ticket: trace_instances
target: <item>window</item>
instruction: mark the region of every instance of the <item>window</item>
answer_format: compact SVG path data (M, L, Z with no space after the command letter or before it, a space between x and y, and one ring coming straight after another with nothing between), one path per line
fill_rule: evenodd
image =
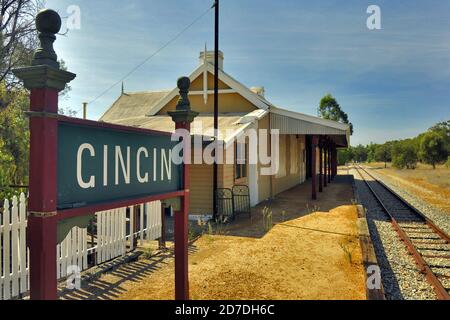
M247 177L247 163L246 159L247 151L247 147L246 143L238 143L240 142L236 143L236 149L235 156L236 154L235 169L235 180Z

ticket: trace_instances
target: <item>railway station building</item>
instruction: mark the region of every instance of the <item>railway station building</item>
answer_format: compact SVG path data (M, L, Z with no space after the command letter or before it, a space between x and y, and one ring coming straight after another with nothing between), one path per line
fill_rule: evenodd
M311 195L314 200L316 193L322 191L324 184L329 183L337 172L337 149L349 146L350 129L349 125L277 107L265 98L264 87L247 87L224 71L224 56L220 51L219 60L219 130L223 133L219 137L228 148L235 148L235 157L246 157L237 161L228 162L218 165L218 187L231 189L238 184L248 186L251 207L301 183L311 183ZM116 124L163 131L175 131L174 123L167 112L174 111L179 97L178 88L168 91L138 92L123 92L99 120ZM210 136L214 125L214 51L200 52L200 64L190 75L191 84L189 98L193 110L199 112L192 125L191 135ZM267 137L258 136L259 140L271 141L271 130L278 130L279 136L277 160L278 171L270 175L262 174L264 164L248 164L250 146L237 146L239 142L233 142L233 138L250 130L256 130L260 135L261 129L266 129ZM211 215L213 211L213 164L197 164L190 165L191 178L190 215ZM245 151L239 153L237 149Z

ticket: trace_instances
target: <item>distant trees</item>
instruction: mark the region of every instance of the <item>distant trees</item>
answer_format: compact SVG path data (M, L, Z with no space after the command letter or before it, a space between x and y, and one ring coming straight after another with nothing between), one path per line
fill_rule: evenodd
M387 144L379 145L376 148L374 158L375 156L375 161L384 162L385 164L385 169L387 166L387 162L393 161L392 160L392 156L391 151L392 147L391 144L385 143Z
M338 157L339 164L344 164L351 161L364 162L372 162L374 161L383 162L387 168L387 162L391 162L394 167L401 169L414 169L419 161L431 165L435 168L437 164L445 164L450 167L450 121L445 121L432 126L430 129L414 138L395 141L389 141L383 144L375 144L371 143L365 146L361 145L343 150L339 150Z
M401 169L407 168L408 169L414 169L417 167L418 157L417 152L417 148L413 140L409 139L399 142L395 143L392 148L392 163L394 167Z
M365 162L367 159L368 151L367 153L367 148L360 144L354 148L353 149L353 160L357 161L358 162Z
M344 149L338 149L337 157L337 161L339 165L344 165L349 162L353 161L354 157L353 150L352 146L348 148Z
M342 123L349 124L351 134L353 134L353 124L349 122L348 115L343 111L335 98L331 94L327 94L321 99L320 104L318 108L318 116L327 119L337 121Z
M436 164L443 162L447 159L448 145L446 145L446 140L444 136L435 131L429 131L421 138L419 150L419 155L421 160L425 163L432 165L434 170L436 168Z

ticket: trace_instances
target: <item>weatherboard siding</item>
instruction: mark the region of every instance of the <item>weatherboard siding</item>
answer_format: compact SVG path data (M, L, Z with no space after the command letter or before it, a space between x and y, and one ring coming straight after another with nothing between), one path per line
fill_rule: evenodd
M302 140L296 137L296 135L280 135L280 150L284 151L281 154L280 152L279 163L285 167L285 175L278 177L276 176L274 180L274 196L289 189L297 185L301 182L300 158L300 151L299 151ZM293 150L291 143L295 143L297 147ZM296 167L294 170L294 165ZM291 160L291 156L293 157Z

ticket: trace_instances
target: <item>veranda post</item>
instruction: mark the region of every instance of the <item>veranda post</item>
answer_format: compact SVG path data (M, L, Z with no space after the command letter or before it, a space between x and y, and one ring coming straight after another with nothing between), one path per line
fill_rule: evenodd
M30 89L30 109L28 113L30 120L30 155L27 241L30 252L30 289L31 299L44 300L57 299L56 258L57 232L57 164L58 93L65 88L66 84L75 78L75 74L60 69L56 54L53 48L53 43L61 27L61 18L55 11L47 9L39 12L36 18L36 27L39 33L40 47L35 53L32 66L13 70L14 74L23 81L25 88Z

